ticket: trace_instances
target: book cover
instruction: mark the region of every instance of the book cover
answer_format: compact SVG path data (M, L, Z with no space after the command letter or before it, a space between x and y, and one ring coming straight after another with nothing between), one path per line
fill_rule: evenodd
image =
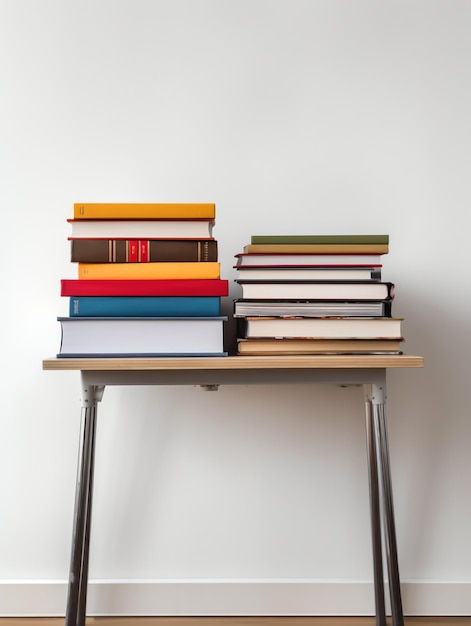
M286 316L291 317L343 317L347 316L362 317L392 317L392 299L380 301L356 301L280 300L253 300L235 299L233 317L261 316L266 317Z
M225 356L223 345L223 327L226 317L142 317L138 318L128 317L58 317L61 327L61 342L57 357L62 358L72 357L133 356Z
M251 237L251 244L389 244L389 235L385 234L345 234L343 235L257 235Z
M68 297L91 296L166 296L170 297L181 296L215 296L222 297L228 295L229 283L228 279L186 279L168 280L164 279L150 280L134 280L122 279L99 280L61 279L60 295Z
M281 299L322 300L384 300L394 296L394 284L389 282L369 281L350 281L324 282L320 281L302 282L253 282L236 281L241 286L243 299Z
M71 237L89 239L95 238L102 239L199 239L212 238L212 232L214 221L202 219L182 220L138 220L110 219L106 220L92 219L71 219L67 220L71 228Z
M203 218L215 220L215 203L74 203L73 210L73 215L75 219L193 219Z
M402 339L291 339L287 338L271 339L237 339L237 354L258 356L269 355L334 354L402 354Z
M238 280L242 280L246 282L253 281L288 281L293 280L300 281L323 280L333 281L354 280L381 280L381 269L377 268L367 267L360 268L354 267L338 268L317 268L297 266L298 267L284 268L269 267L263 268L244 268L236 265Z
M363 317L357 318L350 317L316 318L260 317L248 317L244 318L237 318L237 338L277 338L284 337L288 338L361 339L402 339L401 327L402 318L382 318L378 317L368 318Z
M244 253L271 253L275 254L279 253L332 254L387 254L389 250L389 244L373 244L369 243L361 244L353 244L348 243L342 244L327 243L311 244L299 244L295 243L289 244L270 244L248 244L242 248Z
M215 239L196 240L188 239L160 239L156 240L140 239L77 239L69 238L71 249L71 262L94 263L154 262L216 262L218 258L218 245Z
M69 317L93 317L97 316L108 317L203 317L221 316L221 297L174 297L156 296L150 297L114 296L76 296L69 298Z
M253 267L276 266L282 267L297 266L305 266L322 267L327 266L342 267L355 266L382 267L382 255L370 254L302 254L296 253L292 254L288 253L274 254L250 253L240 253L235 255L237 267Z
M220 279L220 262L214 262L201 263L197 262L185 262L165 263L99 263L95 264L89 263L78 263L78 278L82 280L99 279L215 279Z

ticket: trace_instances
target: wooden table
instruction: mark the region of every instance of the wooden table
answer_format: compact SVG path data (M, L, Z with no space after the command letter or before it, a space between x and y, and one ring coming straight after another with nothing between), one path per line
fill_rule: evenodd
M363 385L365 397L367 445L376 619L377 626L386 626L383 566L383 538L385 546L393 626L404 625L398 564L386 416L386 373L389 368L423 368L423 358L419 356L399 355L323 355L319 356L283 356L269 357L243 356L176 358L57 358L45 359L42 364L44 370L77 370L81 372L82 406L81 436L78 462L72 547L65 626L85 626L93 481L97 403L102 400L104 390L107 385L200 385L210 390L217 389L219 385L276 384L316 384Z

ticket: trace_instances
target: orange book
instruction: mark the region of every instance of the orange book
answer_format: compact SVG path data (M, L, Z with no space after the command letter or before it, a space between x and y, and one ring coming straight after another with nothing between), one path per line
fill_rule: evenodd
M74 203L73 212L74 219L164 219L168 220L187 219L209 219L214 220L215 216L215 203Z
M220 279L220 262L208 262L204 263L196 262L152 262L150 263L78 263L78 278L87 280L118 279L143 279L147 280L152 279Z

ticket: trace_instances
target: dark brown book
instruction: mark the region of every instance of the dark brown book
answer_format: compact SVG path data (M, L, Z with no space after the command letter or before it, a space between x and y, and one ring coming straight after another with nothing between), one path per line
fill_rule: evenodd
M213 239L202 240L198 239L172 240L168 239L146 240L112 239L79 239L69 238L71 245L71 261L83 263L107 263L188 262L216 262L218 254L217 241Z

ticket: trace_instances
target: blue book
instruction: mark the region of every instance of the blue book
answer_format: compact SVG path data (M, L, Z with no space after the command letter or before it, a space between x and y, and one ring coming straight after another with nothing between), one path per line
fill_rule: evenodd
M74 317L197 317L203 316L207 317L220 316L221 298L212 296L172 297L160 296L156 297L146 296L139 297L125 296L103 296L83 297L69 297L69 316Z

